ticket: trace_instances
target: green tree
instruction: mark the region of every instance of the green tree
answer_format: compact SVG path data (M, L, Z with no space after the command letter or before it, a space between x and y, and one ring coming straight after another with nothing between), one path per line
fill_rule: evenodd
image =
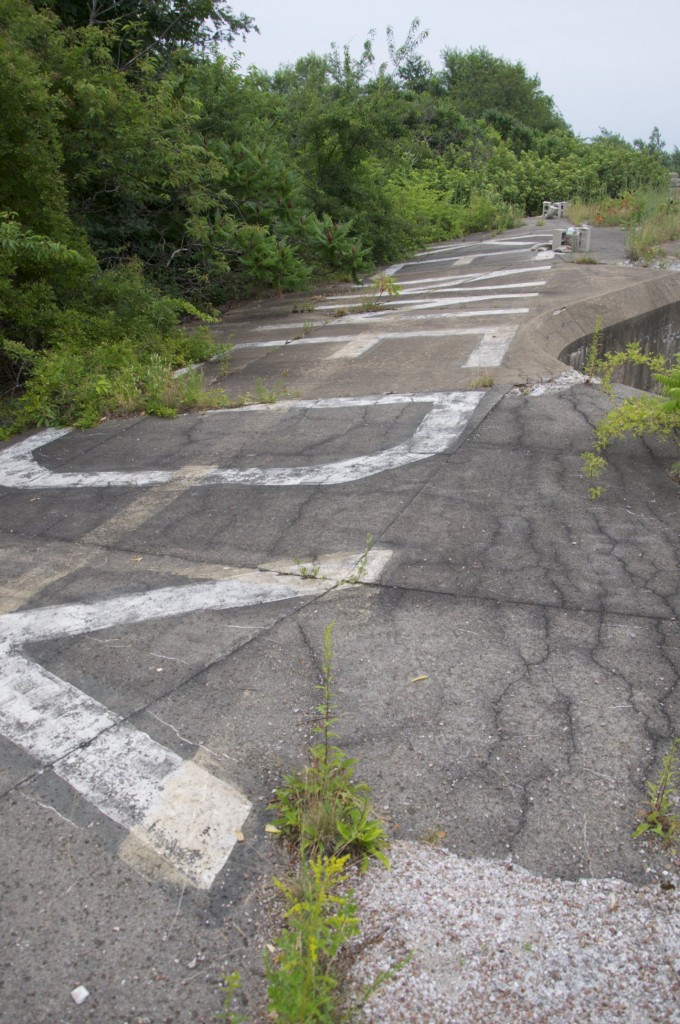
M445 49L443 55L444 66L441 77L443 84L456 108L468 118L494 118L498 130L512 138L513 133L523 132L528 144L532 137L525 134L529 130L543 133L567 126L555 107L554 100L542 92L539 76L529 76L522 63L512 63L494 56L483 47L464 53L456 49Z
M107 37L114 42L112 49L121 65L137 59L141 54L166 55L178 49L204 51L211 46L226 42L231 45L238 37L244 38L249 31L257 29L252 18L243 13L236 15L226 0L34 0L35 6L52 10L65 28L114 27L115 35Z

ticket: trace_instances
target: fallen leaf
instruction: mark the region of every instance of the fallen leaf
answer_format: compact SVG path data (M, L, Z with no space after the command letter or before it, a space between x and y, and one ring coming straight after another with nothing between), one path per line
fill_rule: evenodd
M236 838L238 842L243 842L244 840L244 836L242 832L240 831L236 831L235 834Z
M414 683L422 681L429 679L429 675L420 675L410 680L411 683Z
M265 832L272 834L281 834L281 830L273 824L267 824L265 827Z

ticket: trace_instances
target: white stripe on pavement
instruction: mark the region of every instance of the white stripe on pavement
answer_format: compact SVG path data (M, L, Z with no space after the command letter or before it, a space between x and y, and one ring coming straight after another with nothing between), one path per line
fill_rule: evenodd
M480 343L473 351L464 365L467 368L472 368L500 366L505 355L517 331L517 327L506 330L500 330L496 333L486 332Z
M446 451L462 433L470 416L483 396L484 392L470 391L418 396L384 396L389 400L402 404L404 400L431 402L433 406L409 441L373 455L366 455L329 464L296 467L236 470L219 470L203 479L204 484L238 483L265 486L287 486L296 485L323 486L351 483L366 477L412 464ZM386 404L382 399L372 404Z
M195 478L191 485L197 487L227 483L272 486L315 485L328 486L355 481L368 476L405 466L443 451L459 437L470 415L482 397L483 392L438 392L422 394L405 394L312 400L293 400L228 410L212 410L209 415L242 415L246 413L266 413L271 416L297 409L325 409L421 403L432 407L408 442L373 454L336 462L294 467L236 470L220 470ZM0 486L23 489L77 487L139 486L185 479L183 471L134 473L115 472L59 473L40 466L34 461L33 451L64 436L69 430L46 430L0 453ZM438 439L433 449L431 442L433 437Z
M199 888L209 888L234 846L252 805L238 789L166 748L98 702L28 658L21 650L25 643L180 615L193 611L230 609L313 596L333 588L336 581L298 578L251 571L231 579L117 597L91 604L82 603L17 612L0 617L0 651L3 656L3 672L0 684L0 732L64 780L101 811L137 837ZM384 564L384 550L375 555Z

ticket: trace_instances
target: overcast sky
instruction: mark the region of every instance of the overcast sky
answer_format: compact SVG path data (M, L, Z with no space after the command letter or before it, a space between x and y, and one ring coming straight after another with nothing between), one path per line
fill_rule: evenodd
M544 92L552 96L565 119L581 137L592 137L603 127L629 139L648 138L654 126L658 126L669 151L680 144L680 0L570 0L569 4L546 0L394 0L316 0L235 0L231 6L237 13L242 9L254 18L261 32L237 46L243 52L242 69L252 64L269 72L310 52L326 53L332 41L341 46L348 43L357 56L370 29L377 33L374 47L378 61L386 59L385 26L392 25L398 46L405 38L411 21L417 16L430 35L420 50L437 71L441 66L440 52L446 47L464 50L484 46L495 55L524 64L529 74L539 76Z

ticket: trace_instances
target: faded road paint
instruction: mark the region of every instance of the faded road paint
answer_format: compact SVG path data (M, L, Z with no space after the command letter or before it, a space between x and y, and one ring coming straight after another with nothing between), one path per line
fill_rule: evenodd
M295 400L278 402L274 405L255 405L233 410L214 410L209 414L230 416L265 412L271 416L297 409L327 409L408 404L423 404L432 406L411 438L406 442L373 454L335 462L295 467L254 468L242 470L217 470L192 480L195 487L218 484L238 484L270 486L318 485L325 486L346 483L389 470L399 468L443 452L459 437L484 392L469 391L358 397L315 400ZM58 473L39 465L33 458L34 451L68 434L69 430L50 429L0 452L0 486L22 489L128 486L137 487L184 480L185 471L129 473L118 472Z
M58 775L91 803L152 850L198 888L208 889L228 858L252 805L236 787L177 755L86 694L31 660L22 650L27 643L209 610L223 610L317 596L338 585L338 573L349 574L361 555L330 558L322 579L311 579L260 571L246 571L227 580L167 588L99 601L19 611L0 617L0 653L3 659L3 674L0 683L0 733ZM375 578L390 557L387 549L376 549L367 560L365 579Z

